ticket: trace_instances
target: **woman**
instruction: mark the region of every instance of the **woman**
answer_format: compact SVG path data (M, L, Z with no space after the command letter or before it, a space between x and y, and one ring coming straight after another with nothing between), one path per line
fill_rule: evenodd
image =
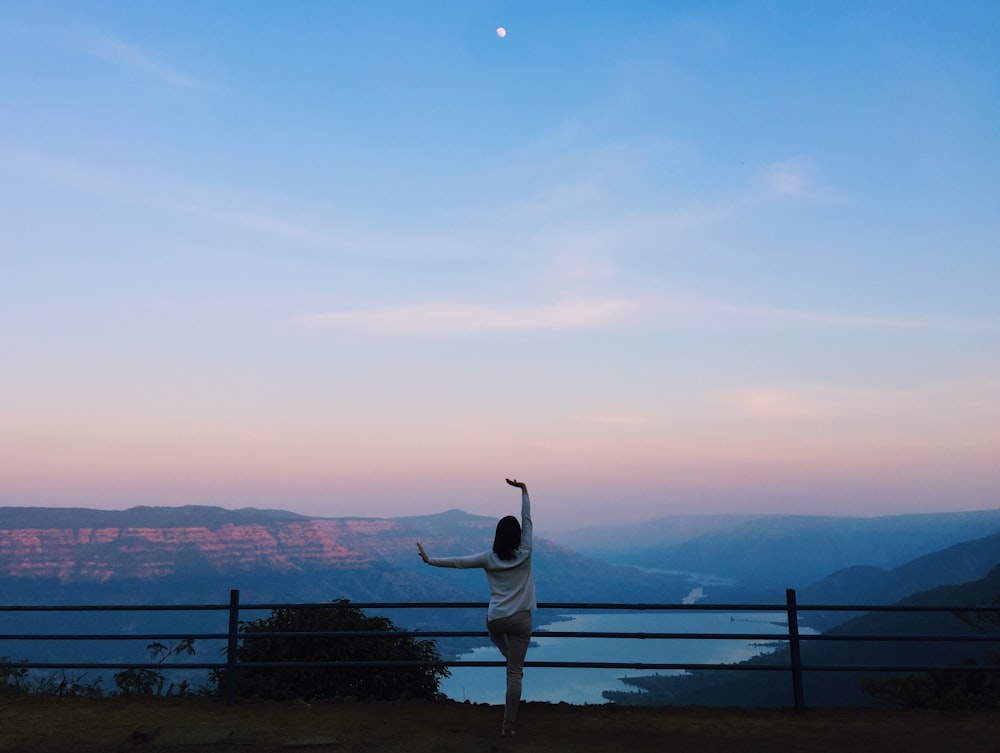
M439 567L468 568L481 568L485 570L490 586L491 596L487 616L487 626L490 639L499 649L507 661L506 672L507 683L502 735L506 737L515 735L516 716L521 695L524 662L531 635L531 611L536 607L535 590L531 567L532 541L532 525L530 513L530 502L526 484L513 479L506 479L508 484L522 490L521 524L512 515L499 519L492 550L473 555L450 557L429 557L421 544L416 544L424 563Z

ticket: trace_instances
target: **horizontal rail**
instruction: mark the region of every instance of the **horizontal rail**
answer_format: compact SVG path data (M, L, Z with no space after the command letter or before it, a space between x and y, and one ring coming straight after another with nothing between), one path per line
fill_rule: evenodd
M762 640L771 643L787 642L789 638L786 634L763 633L673 632L612 632L590 631L555 631L537 630L532 632L532 637L596 639L663 640ZM321 637L348 638L489 638L487 631L401 631L370 631L240 632L235 634L238 639ZM128 633L102 634L83 633L79 634L0 634L0 640L47 641L124 640L227 640L231 635L227 633ZM870 634L802 634L798 640L807 641L885 642L995 642L1000 643L1000 635Z
M789 671L789 666L782 664L763 664L750 666L738 663L707 663L603 662L544 661L528 661L524 663L524 667L547 668L565 668L709 671ZM413 660L367 660L363 661L261 662L239 662L239 668L273 669L284 668L340 668L394 667L403 668L432 667L505 667L505 662L492 660L423 661ZM224 669L228 665L224 662L154 663L62 662L13 662L0 665L30 669L98 669L109 670L126 668L133 669ZM806 665L800 668L807 672L851 672L855 671L900 672L971 672L1000 671L1000 665L959 665L917 664L904 666L883 664L845 665Z
M669 611L775 612L784 614L787 605L767 604L656 604L605 602L586 603L564 602L538 602L538 610L603 610L617 612ZM277 602L253 603L240 603L240 611L257 611L353 608L364 610L415 609L486 609L489 602L357 602L352 601L323 603L310 602L298 603ZM149 611L229 611L230 604L217 604L55 605L0 605L0 612L49 612L116 611L136 612ZM913 612L981 613L1000 612L1000 606L904 605L849 605L797 604L796 609L801 612L829 611L838 612Z
M543 611L672 612L774 613L775 619L766 621L784 627L786 632L633 632L536 630L532 637L587 639L756 641L771 645L788 644L790 663L739 663L526 661L525 667L620 669L655 671L789 671L793 677L795 709L803 710L801 677L804 672L1000 672L1000 667L992 665L889 664L837 665L803 663L798 649L802 641L946 643L1000 643L999 635L977 634L799 634L797 619L800 612L950 613L956 615L1000 613L1000 606L908 605L797 605L794 590L788 589L786 604L681 604L542 602L537 607ZM197 640L228 641L226 662L179 661L165 662L2 662L0 668L122 670L127 669L228 670L227 703L234 702L235 677L240 669L401 667L503 667L505 662L484 660L406 661L239 662L235 656L239 640L318 638L426 639L441 638L488 638L485 630L425 630L280 632L247 632L240 630L240 614L281 610L317 610L347 608L380 612L411 609L487 609L487 602L352 602L345 600L326 603L239 603L239 592L234 590L229 604L39 605L0 605L0 613L107 612L226 612L229 624L227 632L55 633L0 633L0 641L172 641Z

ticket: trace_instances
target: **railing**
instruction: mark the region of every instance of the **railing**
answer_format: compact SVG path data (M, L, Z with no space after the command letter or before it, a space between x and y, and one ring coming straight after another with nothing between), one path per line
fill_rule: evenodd
M891 672L1000 671L997 665L886 664L834 665L803 664L801 653L802 641L824 641L1000 643L1000 636L993 634L920 635L906 634L803 634L799 629L800 612L893 612L1000 613L1000 606L797 605L795 590L786 590L786 604L659 604L547 602L537 606L545 610L670 611L776 612L787 618L787 633L651 632L601 632L536 630L533 635L557 638L597 638L655 640L762 640L789 644L789 664L670 663L569 661L526 661L525 667L627 669L657 671L696 670L782 671L790 673L795 711L804 711L803 672ZM212 640L226 641L226 661L220 662L42 662L20 661L0 664L0 671L15 669L86 669L109 670L143 669L226 670L225 700L228 705L235 703L239 668L322 667L503 667L502 661L451 660L441 661L238 662L238 640L249 637L347 637L487 638L486 631L359 631L240 633L240 612L286 609L330 609L338 606L380 611L404 609L486 609L486 602L416 602L240 603L238 590L232 590L229 604L161 605L100 605L0 606L0 613L59 612L110 612L225 611L228 616L227 632L76 634L0 634L0 641L149 641Z

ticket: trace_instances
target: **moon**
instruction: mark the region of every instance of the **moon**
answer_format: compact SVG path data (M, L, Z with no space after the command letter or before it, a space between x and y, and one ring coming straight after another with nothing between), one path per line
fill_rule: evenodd
M507 32L505 28L501 26L496 29L496 34L501 38L505 37Z

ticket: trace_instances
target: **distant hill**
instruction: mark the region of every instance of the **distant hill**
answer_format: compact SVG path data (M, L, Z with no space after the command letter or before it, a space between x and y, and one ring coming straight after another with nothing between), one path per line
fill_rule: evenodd
M455 510L435 515L392 518L317 518L282 511L188 506L184 507L138 507L122 511L78 509L0 508L0 599L28 600L32 603L77 601L81 595L120 599L124 602L194 599L227 600L229 588L241 588L244 600L323 600L347 598L358 601L488 600L484 575L429 567L420 562L415 545L419 539L431 553L441 555L473 553L490 548L496 520ZM648 573L583 557L536 536L535 573L540 598L547 601L642 600L677 602L691 589L683 577Z
M892 604L909 595L942 586L981 579L1000 563L1000 532L989 536L954 545L941 551L932 553L890 570L873 567L856 566L839 571L799 591L797 595L799 604L869 604L873 605ZM842 613L826 613L829 625L844 621L841 617Z
M415 541L421 541L433 555L479 552L490 547L496 519L453 510L434 515L393 518L317 518L284 511L190 506L182 507L138 507L122 511L0 507L0 605L93 604L218 604L227 602L230 589L240 588L242 603L318 603L344 598L357 602L486 602L488 595L484 574L426 567L417 556ZM536 535L535 577L542 602L681 602L693 584L677 569L723 574L741 582L744 595L765 575L783 587L812 582L815 590L801 589L799 603L887 602L907 590L980 576L998 550L1000 532L983 537L983 529L1000 529L1000 511L867 519L794 517L688 520L680 543L650 551L658 556L652 572L585 556ZM130 615L127 623L108 613L63 613L57 620L47 613L4 614L5 626L12 633L108 631L108 622L127 633L217 632L225 627L218 613L188 613L180 627L176 612ZM482 609L436 609L383 611L401 626L425 630L482 630ZM26 641L3 650L38 660L61 649L53 642ZM445 639L438 644L447 657L468 648L467 639ZM853 555L860 558L827 579L819 579L839 569L831 565ZM885 566L908 551L919 551L911 563ZM724 601L734 591L712 585L709 592ZM942 539L948 543L933 555L924 550ZM113 647L105 642L93 650L101 657ZM556 617L540 614L539 625ZM818 570L822 576L806 580L807 574Z
M81 508L0 507L0 530L37 529L152 527L181 527L187 524L214 529L227 524L240 525L265 523L275 521L306 520L307 516L283 510L244 508L232 510L215 506L186 505L173 507L161 506L138 506L123 510L104 510Z
M672 546L710 534L728 532L754 520L769 519L773 516L755 515L672 515L637 523L591 527L558 532L553 534L553 539L562 545L604 559L617 553Z
M356 602L488 602L488 586L484 573L428 567L419 558L415 543L420 540L432 555L472 554L491 547L496 520L455 510L434 515L392 518L315 518L282 511L190 506L184 507L138 507L123 511L0 508L0 605L110 604L228 604L230 589L239 589L241 604L320 603L342 598ZM587 558L535 535L534 572L539 600L551 602L680 602L692 587L683 576L651 573ZM6 629L17 634L75 632L218 632L225 629L225 612L131 612L126 623L106 612L2 614ZM400 626L423 630L484 630L483 609L377 609ZM82 649L38 642L7 644L1 651L38 660L65 658L59 651ZM452 656L484 641L458 638L437 641L444 656ZM91 658L105 660L112 646L107 642L92 648ZM146 658L140 645L129 654L134 661ZM557 618L555 614L538 613L537 624Z
M609 528L599 533L591 530L558 536L561 543L581 546L581 551L606 561L666 571L685 571L715 576L733 582L736 591L754 590L755 594L772 597L787 588L803 588L835 572L854 567L889 569L947 547L1000 531L1000 509L965 512L917 514L876 517L780 516L681 516L658 519L644 526L648 533L630 526ZM735 591L717 586L707 589L712 600L727 601ZM662 537L659 543L650 543L649 530Z
M981 663L1000 641L1000 625L980 623L978 629L959 618L957 610L953 612L869 612L827 631L828 635L859 636L882 635L996 635L997 642L962 643L914 641L896 642L855 640L839 641L802 641L801 654L803 666L923 665L942 666L959 665L971 659ZM647 705L681 705L778 707L792 705L791 682L789 672L728 670L720 672L697 672L681 677L636 677L624 682L639 689L635 692L608 691L603 695L614 702ZM862 681L869 677L885 677L886 673L863 671L854 672L806 671L803 677L806 706L859 705L874 703L862 688ZM911 595L897 603L902 606L996 606L1000 601L1000 568L999 564L981 578L970 582L938 587ZM773 653L758 656L740 664L748 665L789 665L788 648L782 648Z
M388 518L314 518L285 511L186 506L182 507L137 507L121 511L0 507L0 596L49 599L59 591L71 602L80 593L118 593L129 601L149 595L149 587L135 588L134 582L170 583L174 598L227 599L229 587L241 587L245 599L322 599L342 596L355 600L390 601L485 598L483 577L424 567L415 553L415 540L421 540L433 554L477 552L490 546L495 519L453 510L435 515ZM593 543L580 554L539 537L535 571L542 599L549 601L680 601L693 586L674 571L694 571L731 579L739 588L707 587L709 600L722 601L739 592L781 597L785 587L799 588L802 603L886 602L930 585L983 574L998 540L985 535L1000 532L1000 509L971 512L856 518L808 516L679 516L651 522L637 538L664 536L664 545L639 549L616 537L628 527L608 529L600 547ZM942 550L978 538L981 543L946 554ZM924 563L919 558L940 552ZM636 566L656 571L640 573Z

